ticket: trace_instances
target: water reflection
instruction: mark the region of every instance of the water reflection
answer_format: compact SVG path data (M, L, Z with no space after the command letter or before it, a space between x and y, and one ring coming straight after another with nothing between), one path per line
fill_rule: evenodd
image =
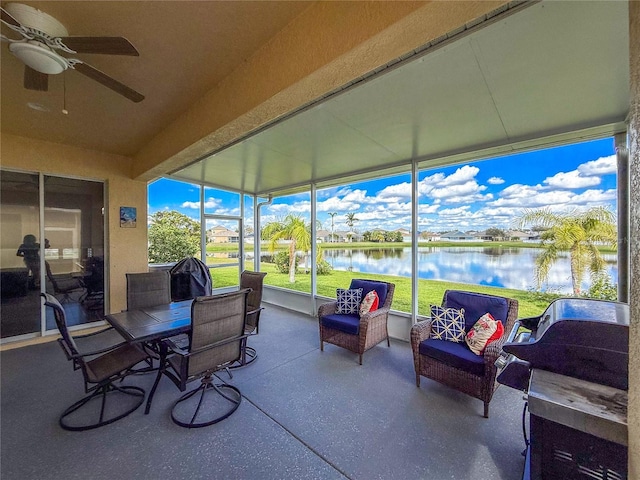
M534 271L535 258L543 250L531 248L468 247L420 247L418 253L419 278L476 284L525 290L535 286ZM411 277L411 248L390 248L388 249L328 249L323 252L325 259L337 270L404 276ZM544 285L544 289L562 293L571 293L571 282L570 265L568 253L562 253L559 259L550 270L548 282ZM607 271L613 279L617 279L617 254L604 254L607 265ZM581 287L588 290L590 282L588 276Z

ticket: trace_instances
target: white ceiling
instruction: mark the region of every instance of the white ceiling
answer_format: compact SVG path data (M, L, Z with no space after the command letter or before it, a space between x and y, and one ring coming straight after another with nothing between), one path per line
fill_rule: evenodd
M628 2L562 1L544 1L502 17L447 44L440 44L359 84L174 173L174 178L263 195L274 192L292 191L297 186L307 189L310 182L321 184L350 176L386 169L405 170L414 158L424 165L438 164L495 155L588 137L609 135L623 130L629 106Z

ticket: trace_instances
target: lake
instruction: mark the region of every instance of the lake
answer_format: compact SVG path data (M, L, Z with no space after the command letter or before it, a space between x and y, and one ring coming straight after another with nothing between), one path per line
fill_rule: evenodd
M534 269L535 259L542 249L531 248L469 247L419 247L418 253L419 279L440 280L526 290L535 287ZM350 270L356 272L375 273L411 277L411 248L385 248L381 249L323 249L323 257L337 270ZM548 281L542 288L557 293L572 293L569 257L567 253L561 253L561 257L551 268ZM604 254L607 265L607 270L613 282L617 284L617 254ZM588 289L591 283L587 274L581 288Z

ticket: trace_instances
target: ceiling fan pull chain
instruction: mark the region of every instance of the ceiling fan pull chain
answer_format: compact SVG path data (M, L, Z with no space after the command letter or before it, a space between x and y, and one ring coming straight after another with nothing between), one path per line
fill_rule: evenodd
M67 71L63 72L63 106L62 113L67 116L69 112L66 108L66 72Z

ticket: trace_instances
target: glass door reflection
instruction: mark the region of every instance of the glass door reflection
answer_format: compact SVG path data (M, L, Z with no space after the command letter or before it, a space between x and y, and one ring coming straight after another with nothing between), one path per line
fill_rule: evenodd
M41 271L40 244L39 175L32 173L2 171L0 178L0 285L1 289L0 302L0 332L2 339L41 332L40 296Z
M46 291L54 296L63 304L69 325L77 325L102 320L104 316L104 200L102 183L83 180L44 176L44 216ZM46 330L52 330L56 328L52 312L47 311Z

